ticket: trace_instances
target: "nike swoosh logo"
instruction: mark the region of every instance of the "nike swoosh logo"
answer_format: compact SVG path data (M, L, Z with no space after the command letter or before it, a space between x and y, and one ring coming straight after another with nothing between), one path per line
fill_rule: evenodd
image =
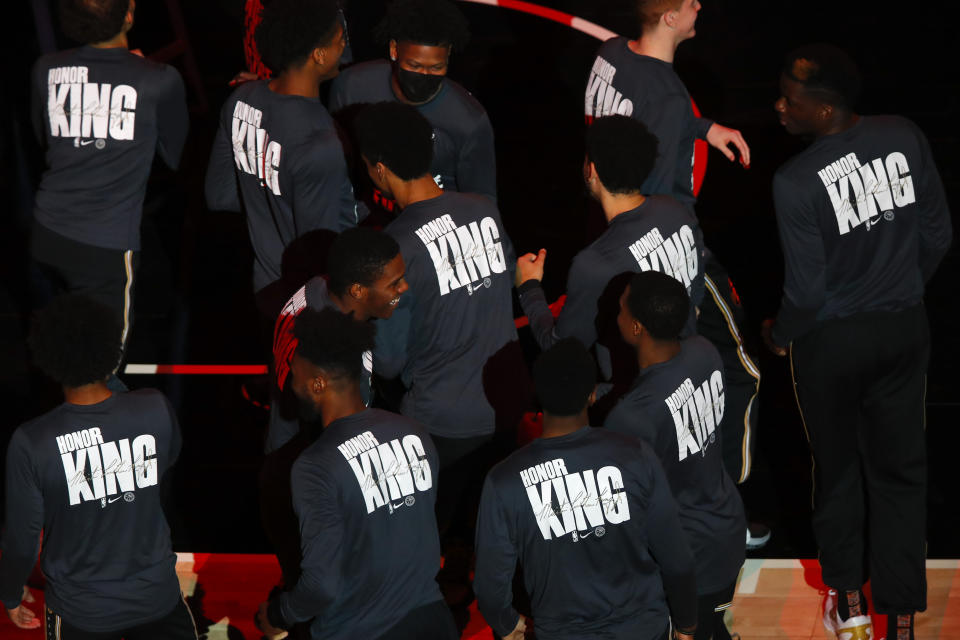
M404 506L404 502L402 500L401 502L397 504L393 504L391 503L393 508L396 509L401 507Z
M121 499L122 496L118 496L118 497L111 499L107 500L108 503L112 503L116 501Z
M95 141L93 140L85 140L87 141L81 140L80 143L81 146L86 146L93 143Z
M595 532L592 531L582 534L579 535L580 539L586 538L594 533Z

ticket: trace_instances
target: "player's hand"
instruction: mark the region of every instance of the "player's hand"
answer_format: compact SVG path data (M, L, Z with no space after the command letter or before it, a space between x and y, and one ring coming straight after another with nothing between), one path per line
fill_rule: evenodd
M741 133L737 130L731 129L715 123L711 127L708 131L706 138L709 144L720 151L731 161L735 161L736 157L729 147L731 144L736 148L740 155L740 163L745 168L749 168L750 164L750 150Z
M257 74L249 71L244 70L237 73L234 77L229 83L229 86L236 86L250 81L254 81L258 79Z
M776 344L773 339L772 334L772 328L775 321L773 318L766 318L761 325L761 336L766 347L774 354L782 357L787 355L787 349Z
M41 621L32 610L26 607L23 603L33 603L35 600L28 588L24 585L21 604L12 609L7 609L7 613L14 625L19 628L28 630L33 629L38 629L41 625Z
M517 624L511 633L503 637L503 640L523 640L526 629L526 622L524 616L520 615Z
M529 280L542 281L546 254L546 249L541 248L537 254L528 253L518 258L515 279L515 286L519 286Z
M288 632L274 627L270 624L268 616L268 602L262 602L259 607L256 617L256 623L259 630L266 636L268 640L279 640L287 637Z

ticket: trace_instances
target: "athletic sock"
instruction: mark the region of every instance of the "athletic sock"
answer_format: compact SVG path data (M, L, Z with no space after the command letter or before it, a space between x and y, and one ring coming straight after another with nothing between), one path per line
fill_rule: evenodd
M914 614L892 615L888 615L887 636L887 640L915 640L914 635Z
M863 593L859 590L852 590L838 593L838 602L837 613L841 620L845 621L851 617L859 616L867 614L867 604Z

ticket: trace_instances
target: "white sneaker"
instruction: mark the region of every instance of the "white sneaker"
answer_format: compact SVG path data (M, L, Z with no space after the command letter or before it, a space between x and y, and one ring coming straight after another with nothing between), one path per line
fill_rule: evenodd
M763 547L771 539L771 530L763 524L750 522L746 531L746 550L755 550Z
M837 610L837 603L838 595L836 590L830 589L824 601L823 623L826 630L835 634L838 640L873 640L872 619L868 615L852 616L845 621L840 619Z

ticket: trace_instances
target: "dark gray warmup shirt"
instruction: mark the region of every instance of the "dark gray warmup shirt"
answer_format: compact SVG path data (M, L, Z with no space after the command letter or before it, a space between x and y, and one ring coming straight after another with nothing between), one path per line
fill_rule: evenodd
M512 631L519 617L513 606L512 580L518 558L522 566L537 636L557 640L658 638L666 631L671 611L683 629L696 624L696 600L691 553L682 535L675 504L661 466L648 446L636 439L587 426L565 436L539 439L524 447L493 468L485 479L477 525L477 558L474 585L481 614L501 637Z
M895 311L921 303L926 281L931 277L952 242L952 225L947 200L925 136L913 122L897 116L861 117L855 125L844 132L820 138L777 170L773 185L776 214L785 262L784 294L773 332L775 343L785 346L831 318L838 318L865 311Z
M483 194L496 201L496 165L493 130L484 108L469 92L456 82L444 77L439 94L427 103L415 106L434 128L434 157L431 170L435 180L444 190ZM398 100L391 87L392 64L385 60L376 60L355 65L344 70L333 82L330 97L330 111L335 114L346 106Z
M255 259L253 280L256 292L280 278L282 254L288 243L310 231L324 228L336 232L357 224L356 206L342 147L333 120L318 99L277 94L269 89L267 81L254 81L239 86L225 103L209 161L205 183L206 202L211 209L245 211Z
M401 416L374 408L334 421L295 462L291 475L294 508L300 523L302 546L302 574L295 587L272 598L267 612L273 625L283 628L313 618L310 636L316 640L339 638L378 638L411 610L442 599L435 577L440 568L440 547L434 512L438 459L432 441L423 426Z
M607 230L596 240L576 255L571 265L567 281L567 299L555 324L539 281L532 280L522 284L517 290L523 310L530 320L531 329L541 349L546 349L559 340L568 337L575 337L589 348L598 338L596 323L599 302L610 280L624 272L636 273L653 270L672 276L685 285L692 302L688 333L695 328L695 306L699 305L704 293L702 233L695 218L688 209L669 196L650 196L639 207L614 217Z
M391 318L377 321L377 348L374 353L374 370L387 377L401 376L408 390L402 402L402 413L426 425L432 435L461 438L490 434L495 430L494 410L489 401L483 383L484 368L492 356L517 337L512 308L512 277L516 257L495 205L488 197L447 191L436 198L409 205L385 230L398 241L406 266L406 278L410 287Z
M330 297L326 280L322 277L315 277L310 280L287 301L280 313L275 326L273 345L274 368L276 387L275 392L282 392L291 382L290 365L298 343L293 331L296 318L306 307L317 311L327 308L340 309ZM265 450L269 453L278 449L296 435L300 428L298 415L286 415L282 412L278 400L271 403ZM364 382L360 388L368 405L371 398L372 353L366 352L363 358L363 368Z
M655 58L634 53L629 48L627 38L619 37L605 41L599 49L588 80L585 96L585 113L588 123L594 118L617 114L630 116L645 124L658 141L658 155L654 168L642 186L642 194L671 194L685 204L692 205L696 199L693 193L693 174L694 144L697 139L704 139L714 121L694 116L690 95L671 64Z
M108 632L147 623L167 615L181 598L168 526L161 507L159 483L180 452L181 438L174 412L162 393L150 389L117 394L95 405L64 404L16 429L11 439L6 460L6 524L0 561L0 596L6 608L19 606L23 587L36 560L41 531L43 535L41 566L48 583L45 592L46 606L74 626L88 631Z
M43 56L34 65L32 75L33 122L36 134L46 146L46 166L35 198L34 215L38 224L74 241L98 247L123 251L140 249L140 225L146 186L155 153L172 169L178 165L189 124L182 78L173 67L143 59L124 48L99 49L86 46Z
M680 520L696 562L697 591L701 594L714 593L727 587L735 581L744 560L746 523L742 501L736 488L723 466L719 427L724 411L725 394L723 364L715 347L700 335L681 341L681 352L671 360L642 369L634 386L611 411L604 426L608 429L636 437L650 444L663 466L679 508Z

